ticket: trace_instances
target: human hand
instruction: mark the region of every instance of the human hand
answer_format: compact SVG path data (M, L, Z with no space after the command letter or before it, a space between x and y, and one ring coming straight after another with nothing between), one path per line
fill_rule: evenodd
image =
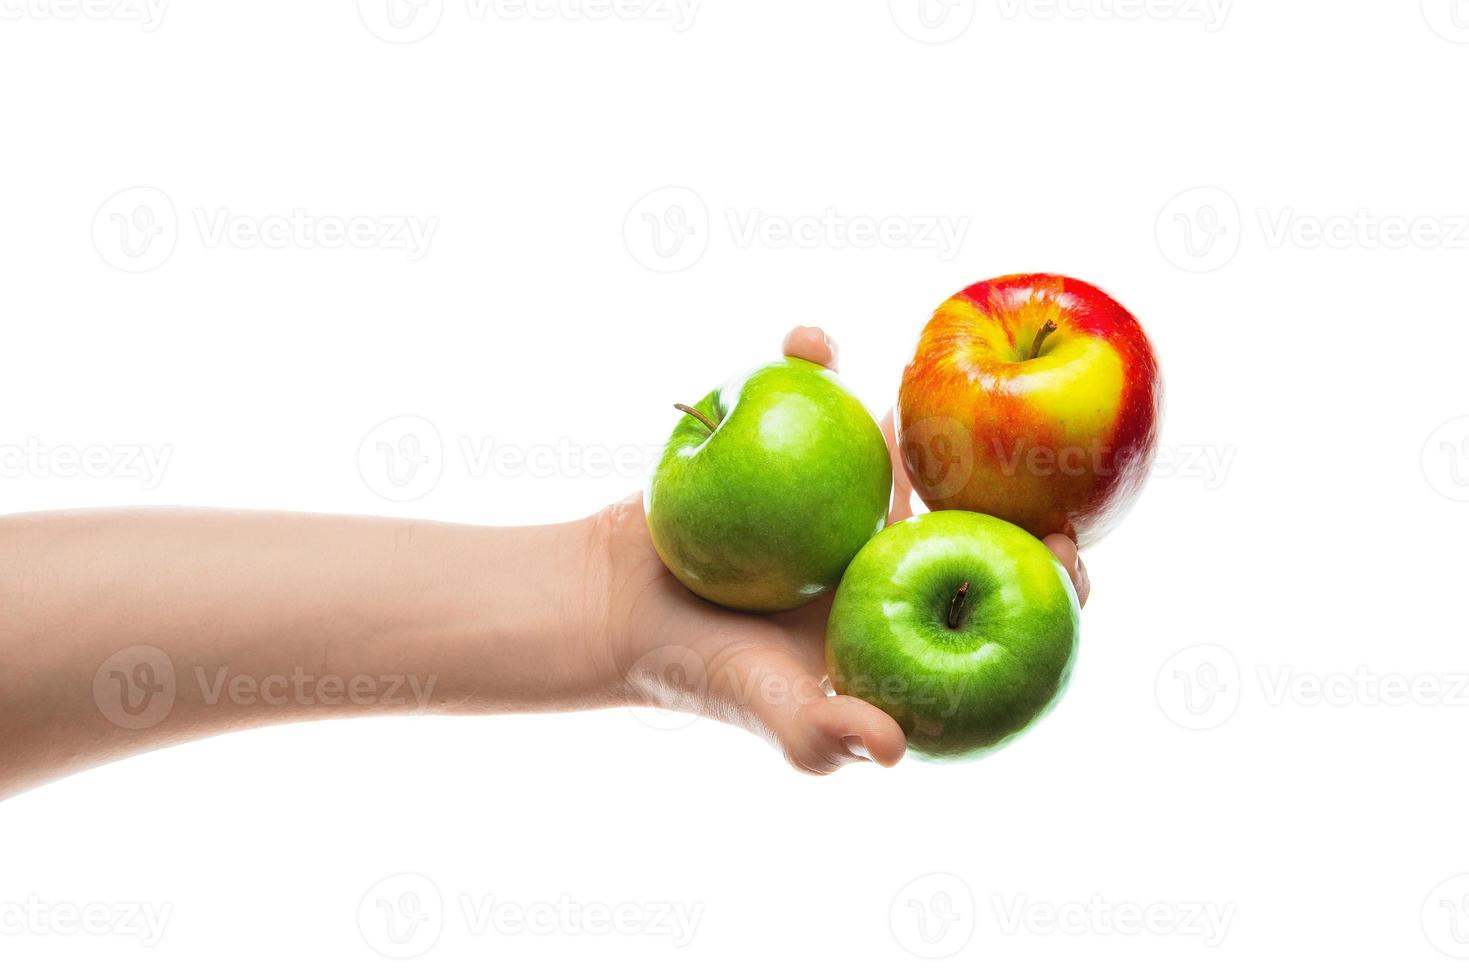
M606 559L602 575L606 591L607 653L622 700L692 712L744 727L774 743L797 770L824 775L852 762L871 760L890 767L900 760L907 746L903 731L888 714L860 699L831 693L826 684L824 641L830 598L790 612L764 616L726 610L693 595L667 571L651 543L640 494L610 506L594 519L595 538ZM800 326L786 336L782 352L836 369L837 347L821 329ZM881 424L892 458L895 487L889 523L912 516L912 490L899 454L891 410ZM1089 580L1074 543L1061 534L1044 540L1068 572L1083 605L1089 592Z

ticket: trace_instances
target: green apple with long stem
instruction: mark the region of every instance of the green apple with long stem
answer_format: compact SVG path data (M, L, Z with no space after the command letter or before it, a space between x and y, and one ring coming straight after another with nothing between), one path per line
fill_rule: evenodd
M825 660L836 693L857 696L887 711L906 732L911 752L930 759L963 759L993 751L1023 731L1052 707L1067 685L1079 642L1079 604L1070 578L1050 550L1031 534L996 517L958 510L929 512L892 525L871 540L851 563L838 589L828 623Z
M833 591L851 559L884 524L892 489L891 465L885 441L874 418L833 372L812 362L788 356L717 388L694 405L674 405L682 413L652 476L644 503L653 544L668 569L695 594L723 606L748 611L778 611L799 607Z

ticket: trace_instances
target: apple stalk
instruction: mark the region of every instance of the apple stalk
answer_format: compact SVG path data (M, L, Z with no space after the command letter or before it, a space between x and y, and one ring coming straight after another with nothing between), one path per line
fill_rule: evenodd
M1044 342L1058 327L1053 320L1048 319L1035 337L1026 360L1034 359L1040 354L1041 348Z
M711 433L716 430L716 424L710 420L707 416L698 410L690 406L680 403L675 403L673 407L697 419L708 428Z
M955 595L951 600L947 615L947 625L952 630L958 628L963 606L970 588L970 584L967 580L958 589Z

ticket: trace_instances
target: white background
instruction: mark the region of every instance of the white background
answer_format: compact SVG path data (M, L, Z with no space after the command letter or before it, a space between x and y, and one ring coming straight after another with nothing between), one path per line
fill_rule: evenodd
M667 977L769 974L1223 977L1252 972L1461 976L1469 946L1466 836L1463 552L1469 493L1464 92L1469 78L1469 3L1152 0L857 2L552 3L498 6L435 0L392 25L381 2L168 3L160 10L107 0L80 13L63 0L0 1L0 236L6 369L0 393L4 509L180 504L359 512L502 524L572 519L640 487L642 460L673 424L670 406L773 354L788 325L817 323L841 339L844 374L880 413L930 309L968 282L1011 271L1056 270L1098 282L1135 311L1154 339L1167 379L1166 457L1132 517L1087 556L1095 585L1076 680L1060 709L1012 749L972 766L855 767L823 781L796 775L761 741L714 723L613 713L545 717L369 720L253 731L159 752L64 780L0 805L0 966L11 976L488 976L584 972ZM68 935L30 923L24 907L102 909L103 935ZM645 930L593 936L572 916L596 908L641 917ZM377 902L420 898L420 933L385 934ZM546 926L518 934L475 918L486 901L528 911ZM355 219L358 241L332 248L302 227ZM124 924L135 905L168 917L160 938ZM691 937L653 923L673 907L699 917ZM139 446L168 464L152 475L125 460ZM393 229L406 217L430 232L414 247ZM71 473L67 454L91 448L91 475ZM623 449L620 469L585 453Z

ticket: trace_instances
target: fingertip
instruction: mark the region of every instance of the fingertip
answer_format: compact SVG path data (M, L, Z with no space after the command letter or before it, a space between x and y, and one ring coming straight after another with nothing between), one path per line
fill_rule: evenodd
M1085 606L1090 590L1089 576L1076 544L1069 536L1062 534L1052 534L1044 538L1043 542L1053 553L1066 570L1076 592L1079 605Z
M1043 542L1069 571L1073 570L1078 559L1078 552L1076 544L1069 536L1062 534L1051 534L1044 537Z
M892 768L900 762L906 753L907 743L905 735L895 721L885 715L891 727L872 735L866 746L870 757L873 761L885 768Z
M850 753L863 760L876 763L884 768L891 768L897 765L906 753L906 739L899 730L896 735L876 734L864 738L860 736L847 736L842 740Z
M1091 589L1089 573L1083 559L1078 555L1076 567L1076 587L1079 605L1084 608L1089 598Z
M800 326L791 330L784 339L782 349L785 356L795 357L814 362L833 370L837 370L838 358L838 348L836 342L824 331L819 328L807 326Z
M858 758L873 761L887 769L899 763L906 751L906 737L897 722L885 712L869 703L850 696L838 695L826 700L818 724L830 736L840 741L844 748Z

